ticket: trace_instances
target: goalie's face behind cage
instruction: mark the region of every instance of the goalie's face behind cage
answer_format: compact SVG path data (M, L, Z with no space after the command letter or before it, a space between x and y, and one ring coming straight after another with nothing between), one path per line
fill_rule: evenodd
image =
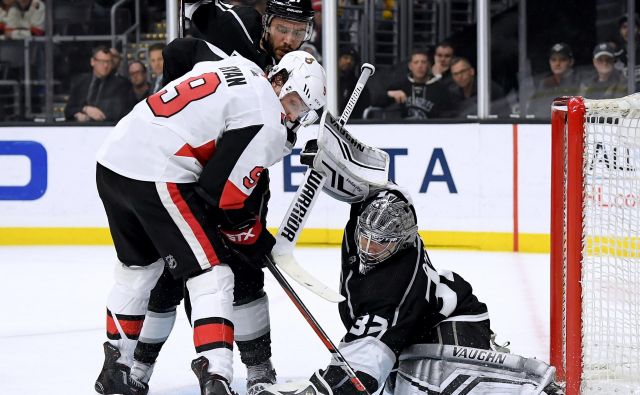
M386 260L401 250L414 245L418 229L415 214L409 203L392 192L386 191L377 194L369 203L365 202L364 207L357 220L356 231L356 243L360 260L360 272L365 273L376 265Z

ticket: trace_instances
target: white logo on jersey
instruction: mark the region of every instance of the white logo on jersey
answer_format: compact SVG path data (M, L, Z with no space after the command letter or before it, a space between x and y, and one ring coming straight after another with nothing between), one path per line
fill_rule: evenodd
M353 325L349 332L355 336L360 337L366 333L367 336L371 336L375 333L379 333L376 338L380 339L386 331L388 327L388 322L385 318L374 315L370 317L367 313L366 315L359 317Z
M232 234L227 232L226 236L230 239L229 240L236 243L245 242L255 237L253 233L253 228L251 228L246 231Z
M177 265L177 261L175 259L172 255L169 255L164 258L164 259L169 269L175 269Z

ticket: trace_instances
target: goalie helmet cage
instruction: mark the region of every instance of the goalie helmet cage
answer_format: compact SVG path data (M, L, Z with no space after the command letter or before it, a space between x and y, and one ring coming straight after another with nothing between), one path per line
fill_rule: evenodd
M607 100L588 100L578 97L559 98L554 101L552 109L551 201L551 318L550 361L557 369L557 380L566 382L567 395L582 394L640 394L640 93L622 98Z

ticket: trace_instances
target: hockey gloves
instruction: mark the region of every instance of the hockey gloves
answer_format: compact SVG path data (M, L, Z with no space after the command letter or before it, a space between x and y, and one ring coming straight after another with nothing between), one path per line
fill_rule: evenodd
M264 257L271 252L271 250L275 244L275 239L263 225L259 218L256 217L237 224L224 226L220 226L220 231L227 240L229 246L235 254L237 258L244 262L261 268L265 266Z

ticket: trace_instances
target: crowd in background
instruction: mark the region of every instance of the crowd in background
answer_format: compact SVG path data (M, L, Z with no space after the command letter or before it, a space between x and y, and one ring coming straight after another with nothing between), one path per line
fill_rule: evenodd
M444 40L434 46L414 45L407 59L397 59L394 65L385 71L387 75L374 77L360 99L351 118L392 120L407 119L417 120L451 118L475 118L477 113L477 75L475 61L469 54L475 51L475 42L469 41L467 48L462 48L459 41ZM579 95L594 99L616 98L627 94L627 55L628 22L625 16L618 20L616 35L609 40L590 44L580 41L579 46L590 45L592 49L592 64L577 64L574 50L577 44L563 40L548 43L548 72L529 78L525 102L520 104L517 90L499 81L490 81L490 114L502 118L522 113L537 119L549 119L550 103L556 96ZM162 44L157 43L149 46L143 59L129 58L123 63L119 50L101 45L92 47L90 58L84 63L79 59L73 59L73 63L87 73L72 73L59 84L66 102L63 119L80 122L95 121L116 122L130 110L134 104L160 89L162 82ZM41 0L0 0L0 39L16 39L44 34L45 3ZM338 59L338 99L340 112L344 107L357 80L362 60L357 48L343 41L353 41L353 37L341 31ZM315 14L313 37L301 47L322 61L322 0L311 0ZM395 0L374 0L380 3L381 22L393 18ZM98 16L107 13L114 1L109 0L95 0L92 13ZM339 0L339 7L362 4L364 0ZM640 48L636 53L636 64L640 63ZM162 13L162 6L150 9ZM163 19L156 15L151 20ZM636 20L636 33L640 29ZM245 3L239 0L231 3ZM635 42L640 41L639 33Z

